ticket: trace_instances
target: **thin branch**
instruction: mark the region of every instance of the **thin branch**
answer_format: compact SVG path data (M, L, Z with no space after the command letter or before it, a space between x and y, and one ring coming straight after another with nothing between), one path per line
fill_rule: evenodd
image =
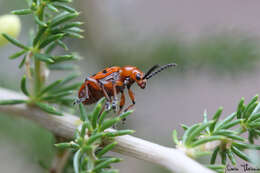
M57 151L56 155L55 156L53 161L52 162L52 166L49 172L50 173L63 173L64 167L65 167L70 155L71 155L71 151L67 149L63 151Z
M212 173L214 172L206 168L190 158L177 149L165 147L142 139L127 135L124 136L116 137L117 145L113 151L116 152L150 162L165 167L173 172L184 173L198 172L201 173ZM80 122L79 118L75 116L68 114L64 113L64 116L56 116L50 115L42 111L35 107L30 107L24 104L18 105L0 106L0 111L6 113L24 117L32 120L54 133L54 134L65 138L72 139L75 131ZM26 99L26 97L16 92L1 88L0 89L0 100L9 99ZM113 131L113 128L108 131Z

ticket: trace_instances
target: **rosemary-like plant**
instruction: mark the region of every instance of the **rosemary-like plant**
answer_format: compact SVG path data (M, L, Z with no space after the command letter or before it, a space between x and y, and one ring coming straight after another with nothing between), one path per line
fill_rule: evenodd
M117 173L118 171L114 169L109 169L111 163L115 163L121 161L121 159L114 157L104 155L116 145L116 142L113 142L113 137L120 136L134 133L135 132L132 130L105 131L128 116L132 111L124 112L120 116L112 118L106 118L111 109L107 110L101 111L104 104L105 99L103 98L98 102L92 112L93 113L88 114L86 113L82 103L79 105L80 113L80 118L83 123L76 132L76 136L74 140L68 143L60 143L55 145L61 149L68 148L72 148L75 152L73 162L74 169L75 173L83 172L88 173ZM106 146L105 143L110 143ZM87 129L87 134L85 133Z
M212 120L208 121L208 117L206 111L204 114L204 122L195 124L190 127L183 125L182 126L185 131L183 136L182 136L181 140L178 139L176 130L173 131L173 140L177 147L183 151L189 156L193 158L203 155L208 154L212 154L211 156L210 165L206 165L210 168L218 172L223 172L227 162L228 158L232 164L236 166L236 156L248 162L252 162L251 158L244 152L245 149L256 150L260 150L260 145L253 144L255 139L257 139L260 135L260 105L258 101L258 96L255 96L246 106L244 103L244 98L241 99L237 107L237 111L228 116L223 120L219 120L223 109L221 106L214 115ZM218 153L221 159L221 165L215 165L216 160ZM248 132L248 139L247 139L240 135Z
M68 5L72 0L28 0L28 9L15 10L11 13L18 15L32 15L34 21L35 21L37 29L36 32L30 32L29 44L22 43L11 36L5 33L2 34L4 38L17 47L22 49L8 58L12 59L16 59L23 56L19 68L25 67L25 74L22 78L20 83L22 92L28 97L28 100L10 100L0 101L1 105L26 103L30 105L34 105L49 113L57 115L62 115L61 111L58 110L49 104L54 104L63 105L67 107L72 105L73 99L69 97L73 92L74 90L78 88L80 84L78 83L67 85L70 81L76 78L79 74L74 73L61 80L57 80L49 84L46 81L50 70L71 70L66 62L76 60L76 56L72 53L68 53L64 55L54 55L52 52L58 45L68 51L68 48L63 41L66 37L71 37L82 38L83 36L79 34L83 31L79 27L83 23L78 21L70 21L80 15L77 11Z

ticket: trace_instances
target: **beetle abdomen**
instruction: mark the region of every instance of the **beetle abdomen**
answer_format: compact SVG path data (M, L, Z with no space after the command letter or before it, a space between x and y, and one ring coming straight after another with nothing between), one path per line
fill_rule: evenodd
M95 103L101 98L103 97L103 92L99 90L97 90L94 88L90 86L88 86L88 94L89 98L84 101L83 100L83 104L89 105ZM80 95L79 98L81 97L85 97L86 95L85 91L87 90L82 90L82 93L78 94Z

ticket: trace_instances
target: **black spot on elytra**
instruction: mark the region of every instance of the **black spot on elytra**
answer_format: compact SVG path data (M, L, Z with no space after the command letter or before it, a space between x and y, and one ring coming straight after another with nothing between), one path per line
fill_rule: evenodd
M107 73L106 69L105 71L104 69L102 73Z

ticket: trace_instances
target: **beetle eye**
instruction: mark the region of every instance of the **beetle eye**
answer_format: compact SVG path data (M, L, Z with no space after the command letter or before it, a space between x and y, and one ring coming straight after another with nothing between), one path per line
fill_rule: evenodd
M140 80L141 79L141 75L139 74L140 73L136 74L136 80Z

